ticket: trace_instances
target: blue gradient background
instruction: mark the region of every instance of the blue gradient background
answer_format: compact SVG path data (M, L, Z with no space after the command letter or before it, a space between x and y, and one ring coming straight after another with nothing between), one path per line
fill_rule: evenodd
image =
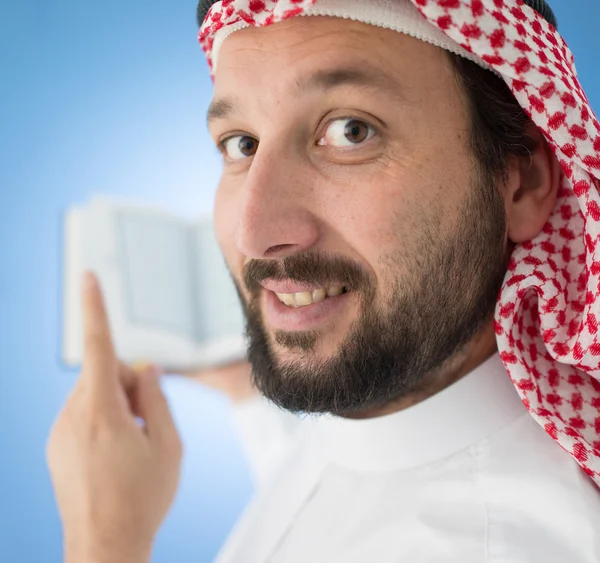
M58 360L60 295L61 219L66 206L100 192L143 200L192 217L211 208L220 165L204 124L204 113L211 96L211 85L202 53L196 41L195 1L84 0L2 1L0 44L0 283L0 353L0 561L14 563L61 562L61 531L45 462L44 446L50 427L77 375L62 368ZM177 379L165 383L186 447L183 479L176 503L157 540L154 563L201 563L211 561L252 492L248 470L228 417L228 405L223 398L193 383ZM553 0L561 28L577 58L579 73L594 108L600 108L600 48L596 42L600 13L598 0Z

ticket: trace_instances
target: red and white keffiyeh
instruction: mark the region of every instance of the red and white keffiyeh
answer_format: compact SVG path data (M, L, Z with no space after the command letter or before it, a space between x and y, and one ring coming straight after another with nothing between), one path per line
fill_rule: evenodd
M561 165L564 174L555 210L541 233L534 239L517 247L513 254L496 309L495 324L499 351L508 373L530 413L560 445L574 457L586 472L600 486L600 248L600 124L593 112L578 80L572 54L558 32L535 11L520 0L359 0L363 7L373 2L399 18L407 5L417 9L429 29L421 38L469 58L501 75L510 87L517 100L544 134ZM376 21L350 9L348 0L222 0L212 6L201 28L199 38L210 65L214 69L218 39L222 40L231 32L246 26L264 26L296 16L318 13L315 7L326 3L338 10L330 14L378 25ZM397 30L421 36L406 29Z

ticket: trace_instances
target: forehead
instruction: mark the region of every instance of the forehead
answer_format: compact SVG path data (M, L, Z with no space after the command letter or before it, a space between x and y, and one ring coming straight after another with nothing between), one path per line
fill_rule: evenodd
M391 77L395 74L405 74L415 67L435 69L448 61L443 50L422 41L397 32L350 20L339 18L314 16L294 18L264 27L249 27L233 33L224 42L220 49L215 78L215 89L224 82L237 78L259 82L262 76L271 83L276 71L279 84L286 76L313 72L321 68L353 65L358 69L364 67L379 68Z

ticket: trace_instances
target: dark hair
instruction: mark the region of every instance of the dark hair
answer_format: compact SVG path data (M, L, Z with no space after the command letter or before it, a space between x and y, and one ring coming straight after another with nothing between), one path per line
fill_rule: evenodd
M461 56L450 54L454 72L466 96L471 120L470 144L474 154L484 174L489 177L506 177L509 156L528 156L538 148L540 138L531 137L531 120L515 98L505 81L496 74Z
M196 14L196 18L198 26L201 27L208 12L213 4L214 4L219 0L199 0L197 7Z
M466 95L471 117L471 147L484 174L494 177L506 177L509 156L528 156L539 146L540 138L531 137L532 121L515 98L505 81L498 75L459 55L450 54L455 73ZM545 0L524 0L525 4L538 12L549 23L556 29L558 25L555 14Z

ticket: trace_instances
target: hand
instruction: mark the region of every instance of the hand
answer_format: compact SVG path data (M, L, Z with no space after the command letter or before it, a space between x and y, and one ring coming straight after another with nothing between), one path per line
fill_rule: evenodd
M251 373L252 369L250 363L246 361L240 361L226 365L214 367L183 374L186 377L188 377L197 382L224 393L234 402L241 402L259 394L251 379Z
M84 360L81 376L52 429L47 446L47 457L64 531L66 561L80 563L136 563L149 561L154 538L173 501L179 481L182 446L166 400L159 385L158 374L148 370L140 375L118 361L114 351L100 288L94 276L87 274L83 294L84 332ZM143 427L136 418L143 420Z

